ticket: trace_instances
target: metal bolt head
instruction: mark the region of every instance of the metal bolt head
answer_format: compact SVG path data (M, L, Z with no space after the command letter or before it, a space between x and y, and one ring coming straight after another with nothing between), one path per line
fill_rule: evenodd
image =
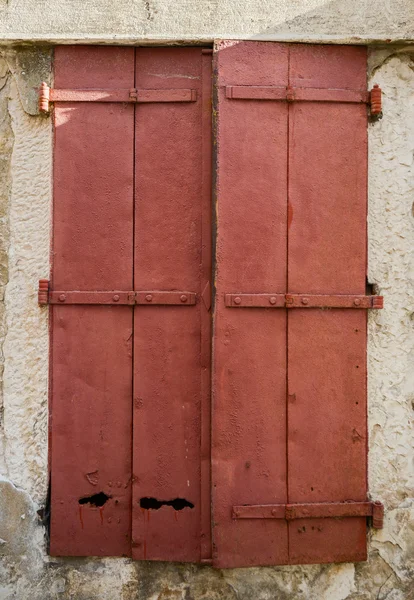
M271 512L272 516L276 516L277 515L277 511L276 509L272 509Z
M361 300L357 298L357 299L354 300L354 304L355 306L359 306L361 304Z
M59 300L60 302L64 302L66 299L66 298L65 294L61 294L60 296L59 294Z
M302 298L302 300L301 301L303 305L307 305L309 303L309 299L307 298Z
M147 302L151 302L153 297L152 296L151 294L147 294L145 298Z
M183 303L187 301L187 296L184 294L180 296L181 303L182 301Z
M241 303L241 299L240 297L236 297L234 298L234 302L236 305L240 305Z
M272 296L273 297L270 297L269 301L271 305L275 305L276 303L276 298Z
M115 294L113 297L113 299L116 303L117 302L119 301L120 297L119 295Z

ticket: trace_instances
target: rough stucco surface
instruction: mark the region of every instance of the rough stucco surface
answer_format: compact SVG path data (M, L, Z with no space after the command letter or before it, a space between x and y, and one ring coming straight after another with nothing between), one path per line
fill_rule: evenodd
M414 600L413 404L414 320L414 215L414 63L409 52L377 50L371 54L372 82L380 83L384 93L384 118L369 126L369 279L385 297L385 310L371 313L369 325L369 427L370 441L369 474L371 496L386 503L385 529L369 533L369 558L368 563L244 569L220 571L194 565L133 562L127 559L58 559L47 556L45 532L36 511L45 505L47 490L47 309L37 307L36 289L38 279L48 275L51 184L51 120L37 115L32 94L33 83L48 77L51 55L46 49L2 49L0 102L3 133L0 157L5 184L0 196L0 285L5 286L4 325L0 332L0 343L4 357L4 420L0 429L0 525L0 600L115 600L395 600Z
M52 2L44 0L0 0L0 39L7 41L39 40L60 42L67 41L139 42L144 43L183 40L211 41L215 38L282 40L311 40L363 42L373 40L414 40L414 3L410 0L172 0L85 0L56 0Z

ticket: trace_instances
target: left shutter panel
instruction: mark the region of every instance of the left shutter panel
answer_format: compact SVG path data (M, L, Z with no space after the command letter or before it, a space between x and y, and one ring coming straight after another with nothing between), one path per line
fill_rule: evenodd
M51 382L52 409L51 418L51 555L129 555L131 518L131 454L132 336L133 308L128 306L105 306L60 305L52 307ZM52 290L133 290L133 162L134 108L133 104L89 103L55 104L54 196ZM55 86L62 88L132 88L134 84L134 48L58 47L55 52Z

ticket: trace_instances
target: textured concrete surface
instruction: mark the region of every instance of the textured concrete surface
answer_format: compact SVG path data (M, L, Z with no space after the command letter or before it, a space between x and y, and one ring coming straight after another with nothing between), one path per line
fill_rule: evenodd
M2 184L0 188L0 229L1 233L0 238L0 449L4 440L1 425L3 421L3 398L2 387L4 365L3 344L6 331L4 297L5 289L8 279L9 214L10 174L10 167L13 138L11 127L11 121L8 111L8 99L10 82L9 77L9 71L7 63L3 58L0 58L0 174L0 180ZM4 469L3 465L0 457L0 467Z
M211 41L215 38L282 40L350 41L354 43L369 41L414 40L414 3L410 0L171 0L75 0L56 0L52 2L44 0L0 0L0 39L11 42L24 40L101 42L141 43L187 41Z
M3 419L0 435L0 600L168 600L414 600L413 404L414 400L413 362L414 358L414 212L414 54L402 49L375 50L371 56L372 82L381 84L384 94L384 119L369 126L369 279L385 297L385 310L371 313L369 325L369 476L371 496L386 503L385 529L369 533L369 562L356 564L262 568L219 571L194 565L142 563L123 559L58 559L47 556L45 531L36 512L44 506L47 492L47 309L37 307L36 289L38 279L48 275L51 183L51 119L36 115L36 106L30 98L31 86L47 76L50 68L51 53L41 48L16 50L0 49L2 147L0 151L3 184L0 196L0 273L6 290L0 341L4 356Z

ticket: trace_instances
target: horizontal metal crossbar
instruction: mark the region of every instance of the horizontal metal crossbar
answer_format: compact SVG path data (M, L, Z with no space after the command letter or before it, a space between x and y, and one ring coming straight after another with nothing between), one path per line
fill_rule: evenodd
M384 508L382 502L351 502L317 503L291 504L274 504L233 506L232 511L232 519L284 519L289 521L297 519L314 518L333 518L362 517L367 516L372 517L374 527L379 529L383 527Z
M323 295L301 294L252 294L237 293L233 294L225 294L225 306L237 308L337 308L366 309L370 308L377 309L383 308L383 297L372 295Z
M48 280L40 280L39 284L38 301L40 305L54 304L67 305L168 305L188 306L196 304L196 293L185 291L162 291L158 290L138 291L53 291L49 290L49 284Z
M291 87L266 86L226 86L226 98L232 99L249 100L270 100L294 102L298 101L305 102L329 102L352 103L369 103L370 99L370 92L358 90L340 89L299 88Z
M382 92L378 85L374 85L373 89L369 91L346 89L330 89L271 86L226 86L225 90L226 98L237 100L267 100L293 102L317 102L340 103L363 103L369 105L371 116L378 118L382 113Z
M128 89L59 89L49 88L46 83L42 83L39 90L39 111L45 113L49 112L51 102L102 102L106 103L110 102L131 103L154 103L177 102L193 102L197 100L197 91L194 89L139 89L134 88Z

